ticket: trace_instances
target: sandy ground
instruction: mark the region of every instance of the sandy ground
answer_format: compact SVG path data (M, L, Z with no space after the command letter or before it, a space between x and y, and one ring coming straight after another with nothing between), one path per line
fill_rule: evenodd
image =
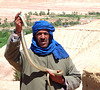
M1 81L0 79L0 90L21 90L19 88L20 86L19 81Z

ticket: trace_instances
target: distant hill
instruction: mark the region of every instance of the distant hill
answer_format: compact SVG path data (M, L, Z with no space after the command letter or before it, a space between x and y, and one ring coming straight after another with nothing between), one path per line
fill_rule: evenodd
M58 13L62 13L63 11L69 14L73 12L78 12L80 14L85 14L89 12L100 12L100 0L0 0L0 18L2 22L5 20L6 17L8 22L12 22L14 20L16 13L20 12L20 10L23 14L31 11L32 12L34 13L36 10L39 14L40 11L45 11L47 14L49 8L51 13L52 12L53 12L57 14Z
M0 17L8 17L10 18L11 16L15 16L16 13L20 11L25 12L23 13L27 12L32 11L32 12L45 10L46 12L48 8L49 9L50 9L51 12L57 12L58 14L58 12L62 13L60 12L65 11L68 13L75 11L80 12L85 12L83 13L90 11L98 11L99 13L100 9L100 0L0 0Z

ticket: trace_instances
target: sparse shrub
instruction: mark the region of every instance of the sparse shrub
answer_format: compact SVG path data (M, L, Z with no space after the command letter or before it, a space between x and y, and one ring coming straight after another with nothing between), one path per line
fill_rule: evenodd
M48 9L47 15L51 14L50 13L50 9Z
M97 13L93 12L88 12L89 15L95 15Z
M48 15L53 18L54 17L57 15L53 12L52 12Z
M11 27L15 26L14 20L13 22L10 22Z
M19 71L15 69L13 69L14 71L14 80L16 81L20 81L20 77L21 75Z
M2 31L0 31L0 38L2 35Z
M7 27L10 28L11 27L10 23L6 22L7 23L3 23L2 26L3 28Z
M37 15L38 17L38 14L35 10L35 14L34 12L33 15Z
M40 11L39 15L41 16L42 15L46 15L44 11Z
M62 25L62 19L59 18L56 22L54 22L55 27L56 26L58 26Z
M67 14L63 11L62 14L65 15Z
M0 31L0 48L6 44L9 36L10 36L11 32L11 31L6 30L8 29L2 29L4 30Z
M32 15L32 12L28 12L29 15Z

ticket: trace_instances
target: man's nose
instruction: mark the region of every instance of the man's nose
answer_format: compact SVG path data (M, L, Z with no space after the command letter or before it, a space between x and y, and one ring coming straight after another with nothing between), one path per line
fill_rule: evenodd
M43 34L42 33L41 38L45 38L45 35Z

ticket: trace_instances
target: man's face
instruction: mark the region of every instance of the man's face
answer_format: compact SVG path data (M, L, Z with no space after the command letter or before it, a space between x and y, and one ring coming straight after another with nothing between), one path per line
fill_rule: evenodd
M36 34L35 37L39 46L43 48L44 48L48 47L49 43L50 34L49 33L46 29L41 29L43 30L39 30Z

